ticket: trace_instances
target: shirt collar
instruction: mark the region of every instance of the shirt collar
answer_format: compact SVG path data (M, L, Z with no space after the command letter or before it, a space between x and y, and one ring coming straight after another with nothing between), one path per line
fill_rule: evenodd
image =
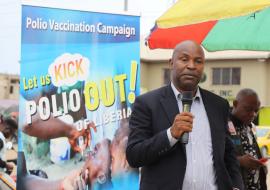
M255 126L252 122L248 125L244 125L240 119L239 119L231 113L229 115L230 119L234 124L236 128L240 128L241 130L245 127L243 126L249 126L251 128Z
M178 98L181 97L181 92L178 91L174 85L172 81L171 84L171 86L175 96L177 100L181 99L182 98ZM200 103L201 97L201 95L200 90L201 89L197 88L195 96L194 95L193 100L198 100Z

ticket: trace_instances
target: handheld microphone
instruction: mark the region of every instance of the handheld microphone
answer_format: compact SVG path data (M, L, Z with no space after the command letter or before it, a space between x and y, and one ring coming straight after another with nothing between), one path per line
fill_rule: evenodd
M192 101L193 99L193 95L192 91L184 91L182 94L182 95L181 99L183 108L183 112L190 112L191 110ZM186 133L183 133L180 140L182 144L187 144L188 142L189 137L189 133L188 132L184 132Z

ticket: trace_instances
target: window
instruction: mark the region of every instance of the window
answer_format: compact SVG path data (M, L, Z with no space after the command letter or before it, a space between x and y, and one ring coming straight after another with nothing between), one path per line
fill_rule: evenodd
M10 82L13 84L19 83L19 80L15 79L11 79Z
M241 72L241 68L236 67L234 68L213 68L212 77L212 84L215 85L239 85L240 83Z
M240 84L240 80L241 72L240 68L232 68L232 84Z
M163 78L164 84L170 84L170 80L171 82L170 78L171 70L169 69L164 69L164 74Z
M13 86L10 86L10 94L13 94Z

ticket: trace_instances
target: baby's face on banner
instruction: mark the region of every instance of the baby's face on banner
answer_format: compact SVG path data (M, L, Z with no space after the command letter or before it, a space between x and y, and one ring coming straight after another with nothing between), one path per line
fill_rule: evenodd
M111 162L110 152L109 147L110 149L110 141L107 139L103 139L101 142L97 143L94 149L88 156L82 171L83 171L83 175L88 175L87 179L88 183L92 184L95 180L99 183L105 183L108 178Z
M126 158L125 149L127 141L127 137L125 137L117 143L116 140L113 140L111 147L111 157L112 161L111 166L111 171L112 177L119 175L120 175L125 172L128 168L128 164Z
M111 162L110 153L110 141L107 139L103 139L102 141L95 146L95 150L96 154L95 155L95 159L98 163L101 162L102 167L102 171L107 174L110 167Z

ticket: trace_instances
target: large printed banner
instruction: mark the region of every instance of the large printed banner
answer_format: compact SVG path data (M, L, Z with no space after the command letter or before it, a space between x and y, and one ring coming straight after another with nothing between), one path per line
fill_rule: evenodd
M42 188L63 190L92 189L138 189L139 179L138 171L130 167L126 161L125 150L129 131L128 124L128 119L131 113L131 106L139 92L139 72L140 68L139 61L139 17L122 15L29 6L22 5L22 14L21 67L20 85L19 148L17 189L37 190Z

